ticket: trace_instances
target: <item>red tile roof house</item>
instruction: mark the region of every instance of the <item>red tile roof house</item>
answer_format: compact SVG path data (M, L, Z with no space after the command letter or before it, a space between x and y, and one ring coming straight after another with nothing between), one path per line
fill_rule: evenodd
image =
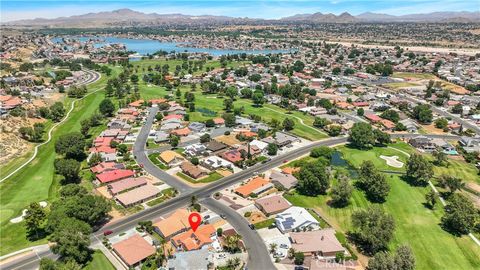
M104 146L109 146L113 139L113 137L104 137L98 136L98 138L97 136L93 142L94 146L96 147L106 145Z
M96 179L102 183L108 183L121 180L126 178L133 177L135 173L134 171L130 170L121 169L118 169L114 170L101 173L96 175Z
M241 152L235 149L234 150L230 150L225 152L220 155L220 157L224 158L224 159L233 163L235 163L243 160L241 153Z
M102 145L98 147L93 147L89 149L89 152L92 153L108 153L106 154L112 153L116 153L116 149L113 148L109 146L105 145Z
M102 162L90 168L91 171L96 174L105 172L118 169L122 169L124 168L123 164L114 162Z
M365 117L366 118L371 122L373 123L377 123L381 122L382 118L381 119L378 115L374 114L366 114Z
M139 265L143 261L150 256L154 255L156 253L156 249L145 240L144 238L137 234L125 240L119 242L112 245L113 251L130 267L134 267Z
M393 130L395 128L396 124L393 122L387 119L381 119L380 122L385 128L385 129L389 130Z

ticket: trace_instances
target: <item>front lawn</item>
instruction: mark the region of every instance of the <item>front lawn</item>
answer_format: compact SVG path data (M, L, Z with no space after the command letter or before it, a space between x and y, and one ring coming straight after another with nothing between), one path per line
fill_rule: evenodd
M265 220L254 224L255 229L259 229L268 228L274 224L275 223L275 219L274 218L270 218L270 219Z
M115 270L115 268L112 264L107 258L101 251L97 250L92 255L92 260L82 269L87 270L95 270L99 269L106 270Z
M218 180L222 178L223 176L217 172L212 172L207 176L203 178L198 179L194 179L187 175L181 172L177 172L177 174L175 174L184 180L194 184L199 183L210 183Z
M169 167L160 161L158 158L160 154L158 153L153 153L148 155L149 160L158 167L163 170L165 170L169 169Z

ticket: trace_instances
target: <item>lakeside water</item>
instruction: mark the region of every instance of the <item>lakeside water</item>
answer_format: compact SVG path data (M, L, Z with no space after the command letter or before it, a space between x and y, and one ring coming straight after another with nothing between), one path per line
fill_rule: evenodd
M124 44L129 51L134 51L141 55L152 54L160 50L171 52L171 51L180 52L207 53L213 56L227 55L244 53L249 54L259 54L282 53L288 53L294 50L241 50L219 49L184 47L178 47L177 45L182 43L174 42L164 42L148 39L134 39L114 37L71 37L84 42L92 38L97 38L103 41L95 43L94 46L98 48L108 44L119 43ZM62 37L57 37L52 39L53 42L58 43L62 43Z

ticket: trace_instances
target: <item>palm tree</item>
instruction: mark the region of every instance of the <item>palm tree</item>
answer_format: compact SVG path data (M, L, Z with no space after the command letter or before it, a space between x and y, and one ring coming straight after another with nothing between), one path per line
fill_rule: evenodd
M234 262L234 266L237 267L240 265L241 261L239 257L235 257L233 260Z
M235 263L233 259L231 258L227 260L227 264L226 265L228 269L234 269L235 267Z
M231 251L236 250L238 248L238 244L241 239L241 236L237 234L229 236L227 236L226 240L227 244L227 248Z
M271 243L269 246L270 250L270 254L271 252L272 254L276 252L277 246L277 244L275 243Z
M292 246L290 249L289 247L288 253L288 257L289 259L293 259L295 256L296 251Z

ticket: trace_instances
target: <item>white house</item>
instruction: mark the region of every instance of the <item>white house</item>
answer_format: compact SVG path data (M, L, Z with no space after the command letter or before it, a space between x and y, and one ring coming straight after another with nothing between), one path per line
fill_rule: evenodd
M283 233L284 233L296 230L302 230L306 228L310 227L314 229L319 227L319 223L305 208L299 207L294 206L277 215L275 221L277 228Z

